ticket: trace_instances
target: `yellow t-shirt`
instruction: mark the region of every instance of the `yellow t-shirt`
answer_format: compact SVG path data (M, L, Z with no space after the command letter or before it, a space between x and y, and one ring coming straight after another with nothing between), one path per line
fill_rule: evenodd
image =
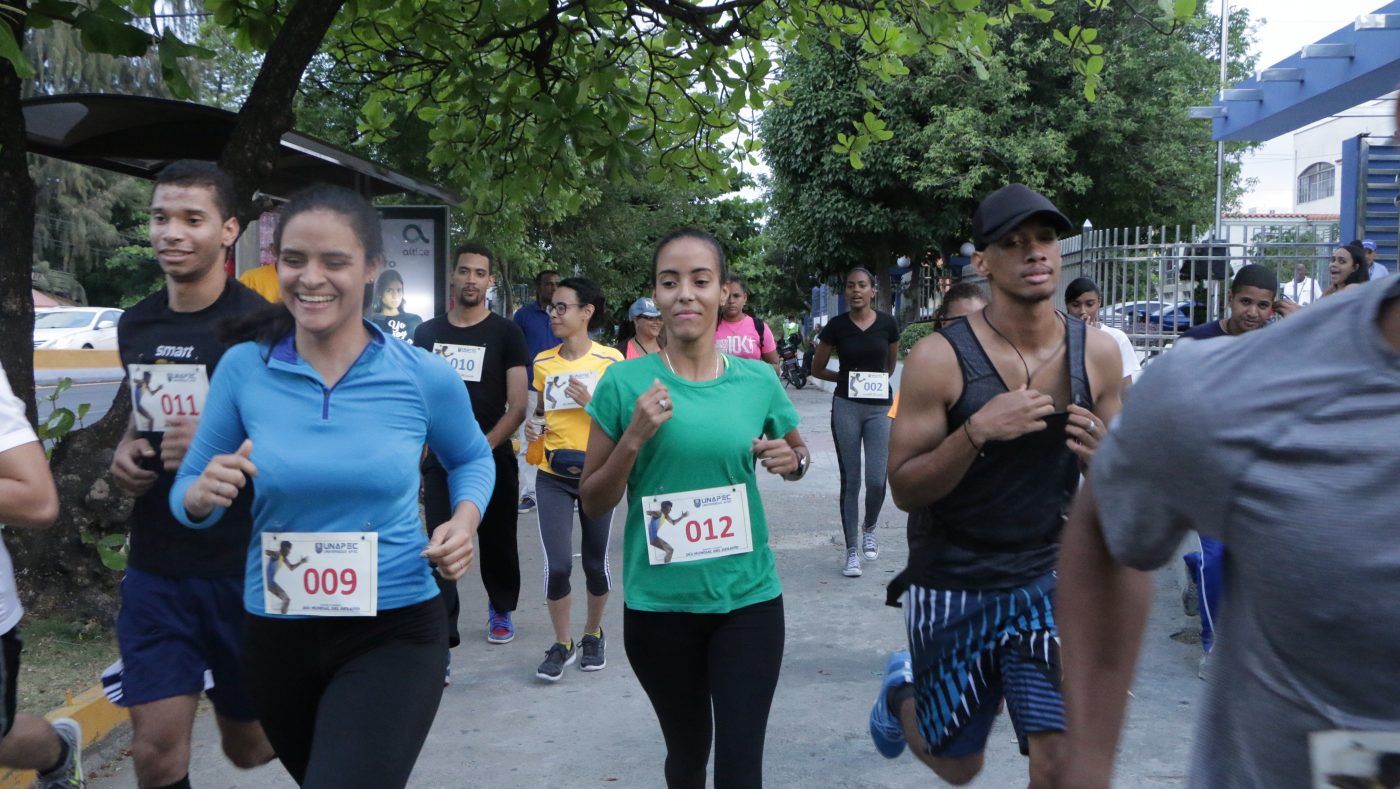
M271 265L261 265L244 273L239 279L240 283L253 290L271 303L277 303L281 301L280 287L275 266Z
M536 356L533 363L534 375L533 387L538 392L544 405L547 430L544 440L546 459L539 464L542 470L553 474L548 461L549 454L558 449L586 450L592 419L582 407L575 407L552 410L552 406L563 402L564 391L573 375L592 374L594 388L612 363L623 361L623 356L615 349L595 342L584 356L570 362L561 355L562 345L543 351Z

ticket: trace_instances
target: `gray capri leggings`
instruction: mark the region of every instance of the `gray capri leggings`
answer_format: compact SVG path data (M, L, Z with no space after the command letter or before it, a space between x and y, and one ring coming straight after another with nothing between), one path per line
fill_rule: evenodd
M536 485L537 511L540 535L545 557L545 592L548 600L560 600L571 592L573 505L579 498L579 481L558 476L542 470L538 473ZM613 513L611 509L595 519L585 515L580 507L578 515L582 530L581 551L587 591L594 596L607 594L611 587L608 547Z
M840 474L840 505L845 544L848 550L860 547L859 497L863 445L865 464L864 482L865 488L865 529L873 528L883 505L886 493L886 474L891 421L888 416L889 405L863 403L833 396L831 426Z

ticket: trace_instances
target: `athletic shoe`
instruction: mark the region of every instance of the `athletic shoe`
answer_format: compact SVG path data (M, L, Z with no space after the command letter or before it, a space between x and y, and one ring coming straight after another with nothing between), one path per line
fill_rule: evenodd
M842 573L845 577L860 577L862 573L860 562L860 556L857 549L852 548L847 551L846 563Z
M864 559L869 560L874 560L878 558L878 545L874 529L863 530L862 545L862 551Z
M536 501L531 495L526 495L521 498L516 511L520 514L526 514L535 510L536 506Z
M597 637L587 633L583 635L580 642L580 650L582 654L579 664L582 671L597 671L602 669L606 666L605 655L605 639L601 626Z
M54 731L68 747L69 753L67 761L52 772L39 774L36 779L35 785L36 789L81 789L86 785L81 762L82 739L81 728L77 722L69 718L61 718L51 722Z
M504 644L512 641L515 636L511 612L500 613L496 612L493 606L488 605L488 625L487 642L494 644Z
M889 657L883 681L875 702L870 713L869 730L875 746L881 755L891 759L900 755L906 747L906 741L902 725L888 705L888 695L891 690L903 684L912 684L913 680L910 652L906 651L896 651Z
M549 648L545 659L537 669L536 676L541 679L551 682L557 682L562 676L563 668L574 663L578 655L578 649L556 642Z

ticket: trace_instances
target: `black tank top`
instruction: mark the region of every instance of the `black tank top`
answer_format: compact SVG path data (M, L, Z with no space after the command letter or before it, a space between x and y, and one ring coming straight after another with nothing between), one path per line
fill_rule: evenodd
M1053 569L1058 553L1058 539L1080 476L1077 458L1066 446L1068 413L1059 412L1046 417L1048 428L1007 441L988 441L956 487L943 498L910 515L908 530L910 551L909 568L891 585L912 583L938 589L987 589L1021 587ZM963 393L948 413L948 440L966 440L954 435L986 402L1009 390L974 333L968 320L954 322L941 331L956 352L963 379ZM1069 370L1071 402L1086 409L1093 405L1084 361L1085 323L1066 316L1067 365Z

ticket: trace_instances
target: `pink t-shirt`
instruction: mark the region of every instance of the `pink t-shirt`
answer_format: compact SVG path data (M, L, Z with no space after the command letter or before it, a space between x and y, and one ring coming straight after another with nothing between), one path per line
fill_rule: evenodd
M761 359L763 354L776 351L776 342L770 327L764 330L761 348L757 328L753 317L745 314L740 321L730 323L722 318L718 321L716 332L716 347L720 352L742 358Z

